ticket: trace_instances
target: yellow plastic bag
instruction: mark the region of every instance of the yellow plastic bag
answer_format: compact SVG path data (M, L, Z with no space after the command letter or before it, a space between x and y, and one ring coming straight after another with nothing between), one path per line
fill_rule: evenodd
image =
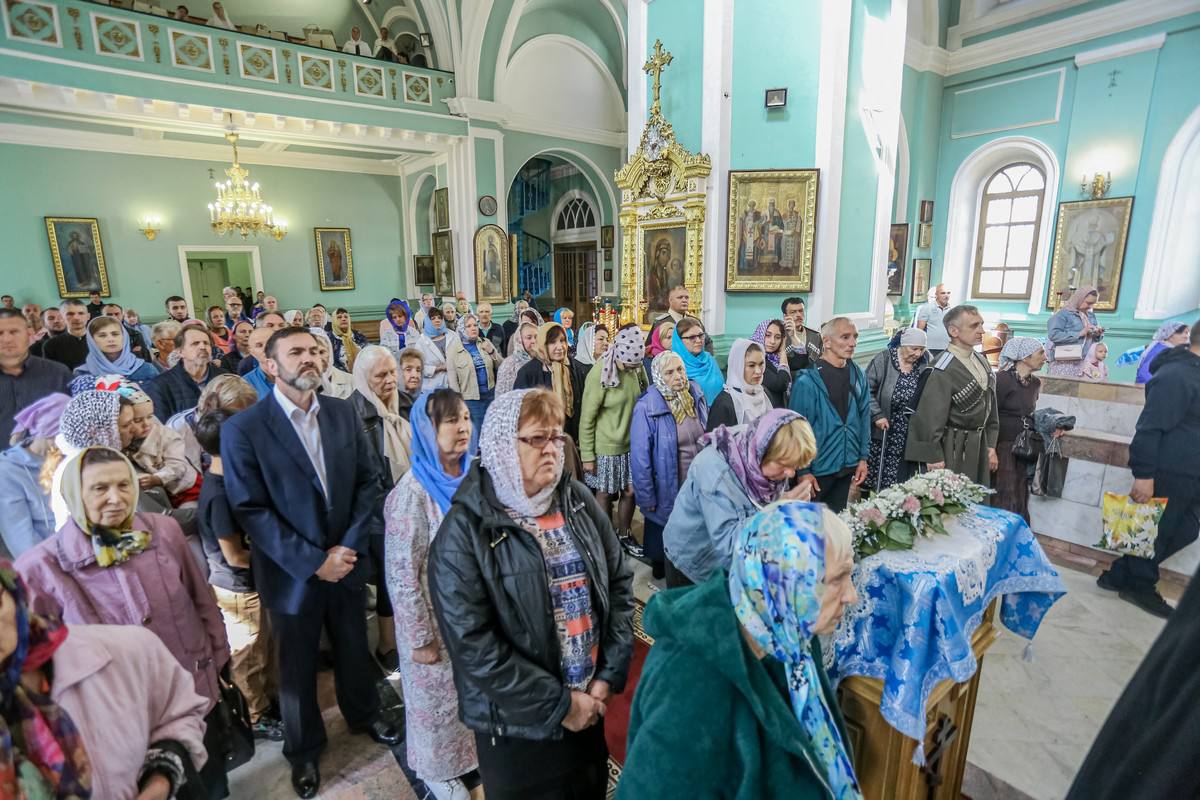
M1165 498L1152 498L1148 504L1136 503L1127 495L1104 492L1102 504L1103 534L1097 546L1107 550L1147 558L1153 558L1159 523L1168 502Z

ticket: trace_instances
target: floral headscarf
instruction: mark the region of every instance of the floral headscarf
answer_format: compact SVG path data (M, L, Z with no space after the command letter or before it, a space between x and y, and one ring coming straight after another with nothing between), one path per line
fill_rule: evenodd
M431 393L426 392L418 396L410 411L410 422L412 426L412 474L435 502L443 514L449 510L453 496L464 478L473 455L470 448L461 458L459 476L451 476L443 469L437 443L437 429L427 412L427 404ZM515 449L510 440L509 449Z
M773 505L755 515L738 535L729 576L729 595L735 614L751 640L786 667L792 711L818 758L835 798L849 800L863 797L854 770L833 713L826 702L810 645L820 608L820 594L825 573L825 535L823 530L822 505L792 500Z
M1005 344L999 356L999 366L1001 370L1009 370L1014 369L1017 363L1022 361L1040 350L1044 349L1042 342L1032 337L1014 337Z
M651 372L654 383L666 402L677 425L689 417L697 415L694 398L692 397L690 383L681 391L676 392L666 383L665 371L673 362L683 363L679 355L671 351L666 351L655 356L651 365Z
M117 452L130 474L132 495L129 515L116 528L110 528L88 520L83 500L82 465L84 456L90 451L110 448L88 447L77 454L67 463L63 473L60 492L73 521L90 540L97 565L104 568L123 563L144 550L152 539L148 531L140 531L132 529L139 493L139 485L133 465L124 455Z
M619 368L623 367L629 370L639 367L643 363L645 346L640 328L634 324L620 329L602 360L601 387L614 388L620 384Z
M577 346L575 360L582 364L594 365L597 361L594 353L595 347L595 340L596 324L588 320L580 327L577 339Z
M751 337L751 341L758 343L762 347L768 362L777 369L782 368L782 360L780 355L785 349L786 329L781 320L775 319L770 319L762 322L758 325ZM765 333L771 324L777 325L781 335L780 345L776 353L768 352L765 342Z
M522 331L527 327L532 327L536 332L537 326L529 322L522 322L510 338L507 358L503 361L496 374L496 380L495 397L513 390L516 375L520 368L534 358L525 348L522 339Z
M90 390L77 393L64 408L55 442L57 447L64 455L69 457L88 447L100 446L121 450L121 438L118 427L118 420L120 413L120 398L115 392Z
M0 705L0 798L65 798L84 800L92 796L91 765L79 731L67 712L52 699L50 685L44 680L38 690L31 690L21 679L22 673L34 672L49 662L69 633L56 614L40 614L30 607L27 588L9 561L0 561L0 589L11 595L15 606L16 648L4 663L0 672L0 696L5 702Z
M526 496L516 443L519 417L525 396L533 390L513 390L493 401L486 414L480 438L481 465L491 478L497 498L511 513L524 518L535 518L544 515L553 503L558 483L558 479L532 496ZM559 448L557 473L561 478L565 448Z
M771 481L761 472L762 461L776 432L784 425L804 417L797 413L786 409L773 409L752 422L731 428L722 424L700 439L701 446L713 445L732 470L749 498L757 505L761 506L775 501L786 488L786 481Z

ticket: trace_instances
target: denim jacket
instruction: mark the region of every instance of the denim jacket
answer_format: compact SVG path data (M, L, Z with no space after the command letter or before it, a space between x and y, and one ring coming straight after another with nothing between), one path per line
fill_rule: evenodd
M1047 350L1047 354L1050 360L1054 361L1054 348L1058 345L1082 345L1082 356L1086 358L1093 344L1103 338L1102 336L1093 338L1082 336L1083 324L1078 313L1069 309L1061 309L1049 318L1047 325L1047 336L1050 346ZM1098 326L1096 315L1090 311L1086 313L1090 326Z
M672 564L694 582L701 583L715 572L729 566L736 535L744 525L759 509L746 493L733 471L713 445L702 449L690 466L687 477L679 491L663 533L665 550Z

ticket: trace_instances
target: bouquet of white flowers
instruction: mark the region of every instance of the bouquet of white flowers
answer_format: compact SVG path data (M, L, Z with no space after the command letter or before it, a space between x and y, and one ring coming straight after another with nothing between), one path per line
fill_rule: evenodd
M899 550L911 549L917 537L946 533L942 516L962 513L971 505L985 499L992 491L951 470L941 469L919 474L906 482L886 488L847 508L841 516L853 532L856 556L861 558L884 549Z

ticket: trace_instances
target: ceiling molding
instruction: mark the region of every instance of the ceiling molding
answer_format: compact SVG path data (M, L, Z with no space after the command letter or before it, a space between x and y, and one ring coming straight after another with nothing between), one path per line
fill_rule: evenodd
M578 127L518 112L503 103L481 100L475 98L460 97L446 100L453 114L471 119L496 123L506 130L539 134L612 147L623 147L626 142L625 131L609 131Z
M228 162L232 152L227 144L209 144L163 140L149 140L133 136L70 130L46 127L0 123L0 143L8 144L157 157L177 158L211 162ZM366 174L400 176L404 156L386 160L333 156L307 153L262 151L258 148L244 148L238 153L243 164Z
M913 37L907 36L904 55L904 64L916 70L926 72L932 72L943 76L947 74L948 51L934 45L928 45Z
M1161 32L1154 35L1140 38L1093 50L1077 53L1074 58L1075 67L1080 67L1142 52L1161 49L1166 40L1166 33Z
M976 3L966 2L961 3L959 24L947 28L947 48L961 49L963 40L1005 27L1034 19L1052 13L1064 10L1091 1L1089 0L1041 0L1041 2L1006 3L994 5L989 13L976 16L974 12Z

